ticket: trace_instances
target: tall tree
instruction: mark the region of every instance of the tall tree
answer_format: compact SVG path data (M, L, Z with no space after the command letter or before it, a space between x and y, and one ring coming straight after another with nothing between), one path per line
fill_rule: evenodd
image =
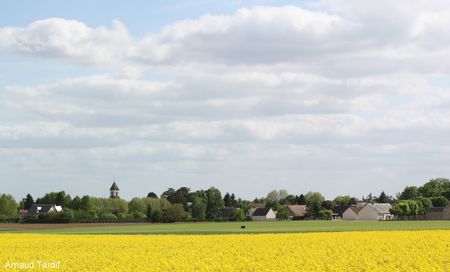
M206 200L200 197L195 197L193 200L191 210L192 208L192 217L199 220L204 220L206 217L206 209L207 205L206 204Z
M147 196L149 198L158 198L158 196L153 192L149 192Z
M403 192L402 192L396 197L400 200L408 200L413 199L411 200L418 198L420 195L419 189L415 186L408 186L404 188Z
M21 206L22 208L27 210L31 208L31 207L34 203L34 200L31 194L29 192L23 200L22 199L22 204Z
M223 199L224 203L224 206L227 207L231 207L231 197L229 193L227 192L224 197Z
M446 178L437 178L431 180L423 185L423 186L419 187L419 191L423 197L433 197L446 196L450 191L450 180Z
M215 219L218 217L219 209L223 207L224 205L221 193L218 189L214 187L210 187L206 192L207 200L207 206L206 215L208 219Z
M18 217L18 205L14 198L11 195L7 194L2 194L4 195L0 195L0 219L14 219Z
M380 194L380 196L375 198L374 201L378 203L388 203L392 202L392 198L389 196L383 191Z
M305 205L307 204L306 199L304 195L305 194L300 194L297 200L297 204L300 205Z
M231 207L235 207L237 206L237 202L238 202L236 199L236 197L234 193L232 193L230 197L230 201Z
M325 200L322 194L318 192L308 192L305 196L306 201L308 206L308 214L314 216L318 216L320 211L322 208L322 204L324 201Z

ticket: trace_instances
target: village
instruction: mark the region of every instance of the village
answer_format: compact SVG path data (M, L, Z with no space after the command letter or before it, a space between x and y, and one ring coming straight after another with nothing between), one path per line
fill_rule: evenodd
M411 199L406 199L414 187L406 187L404 192L400 193L397 200L387 196L383 191L379 197L372 197L361 200L347 196L340 196L331 201L325 200L319 192L310 192L305 195L290 195L284 190L270 192L266 197L252 201L237 199L234 194L225 193L224 198L217 188L212 187L206 190L191 192L189 188L183 186L177 190L170 188L159 197L151 191L145 198L134 198L128 202L120 197L120 190L115 180L109 189L109 198L98 198L87 196L72 198L64 192L50 193L35 201L29 193L17 206L17 213L12 209L9 218L6 214L0 215L4 222L40 223L127 222L165 222L188 221L243 221L248 220L257 221L292 220L353 220L376 221L405 220L450 220L450 205L444 196L426 197L417 195ZM448 181L444 179L435 179L416 189L423 192L429 184L434 188L436 184L446 186ZM7 195L2 195L4 204Z

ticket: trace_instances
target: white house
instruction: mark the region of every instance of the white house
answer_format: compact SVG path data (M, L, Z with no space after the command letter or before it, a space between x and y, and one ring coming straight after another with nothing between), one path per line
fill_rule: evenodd
M29 214L31 215L42 214L47 214L53 212L60 212L63 210L62 207L54 204L33 204L29 210Z
M252 219L252 221L263 221L276 220L276 215L272 209L270 208L257 208L253 213L251 217Z

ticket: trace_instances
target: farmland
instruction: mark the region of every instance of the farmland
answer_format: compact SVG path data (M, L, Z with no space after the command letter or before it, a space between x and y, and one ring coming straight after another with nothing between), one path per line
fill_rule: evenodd
M214 222L192 223L154 224L0 224L0 233L27 233L82 234L234 234L257 233L284 233L307 232L330 232L353 231L371 231L394 230L450 230L450 221L288 221L254 222L249 221L247 222ZM245 229L240 228L244 225Z
M436 231L389 231L267 234L253 235L249 234L211 235L60 235L38 234L0 234L0 266L10 271L24 271L17 266L33 266L36 271L46 271L41 264L56 264L59 271L450 271L450 231Z

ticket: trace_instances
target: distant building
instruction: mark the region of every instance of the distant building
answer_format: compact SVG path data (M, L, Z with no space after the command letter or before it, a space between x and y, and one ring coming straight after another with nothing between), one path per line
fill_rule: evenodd
M276 215L272 209L270 208L257 208L253 213L251 217L253 221L263 221L276 220Z
M53 212L60 212L63 210L62 207L54 204L32 204L32 205L28 211L28 215L32 215L47 214Z
M119 198L119 189L115 181L114 181L111 187L110 188L110 198Z
M450 204L446 205L448 206L442 207L433 207L427 208L424 216L426 220L450 220Z
M390 212L391 205L388 203L378 203L374 204L363 204L350 206L342 215L342 219L347 220L389 220L393 219L393 215Z
M284 207L286 207L289 213L288 216L289 219L296 220L300 220L304 219L307 211L307 206L305 205L287 205Z
M335 220L339 220L343 219L343 213L351 206L347 205L337 205L332 208L333 215L332 213L332 219Z

